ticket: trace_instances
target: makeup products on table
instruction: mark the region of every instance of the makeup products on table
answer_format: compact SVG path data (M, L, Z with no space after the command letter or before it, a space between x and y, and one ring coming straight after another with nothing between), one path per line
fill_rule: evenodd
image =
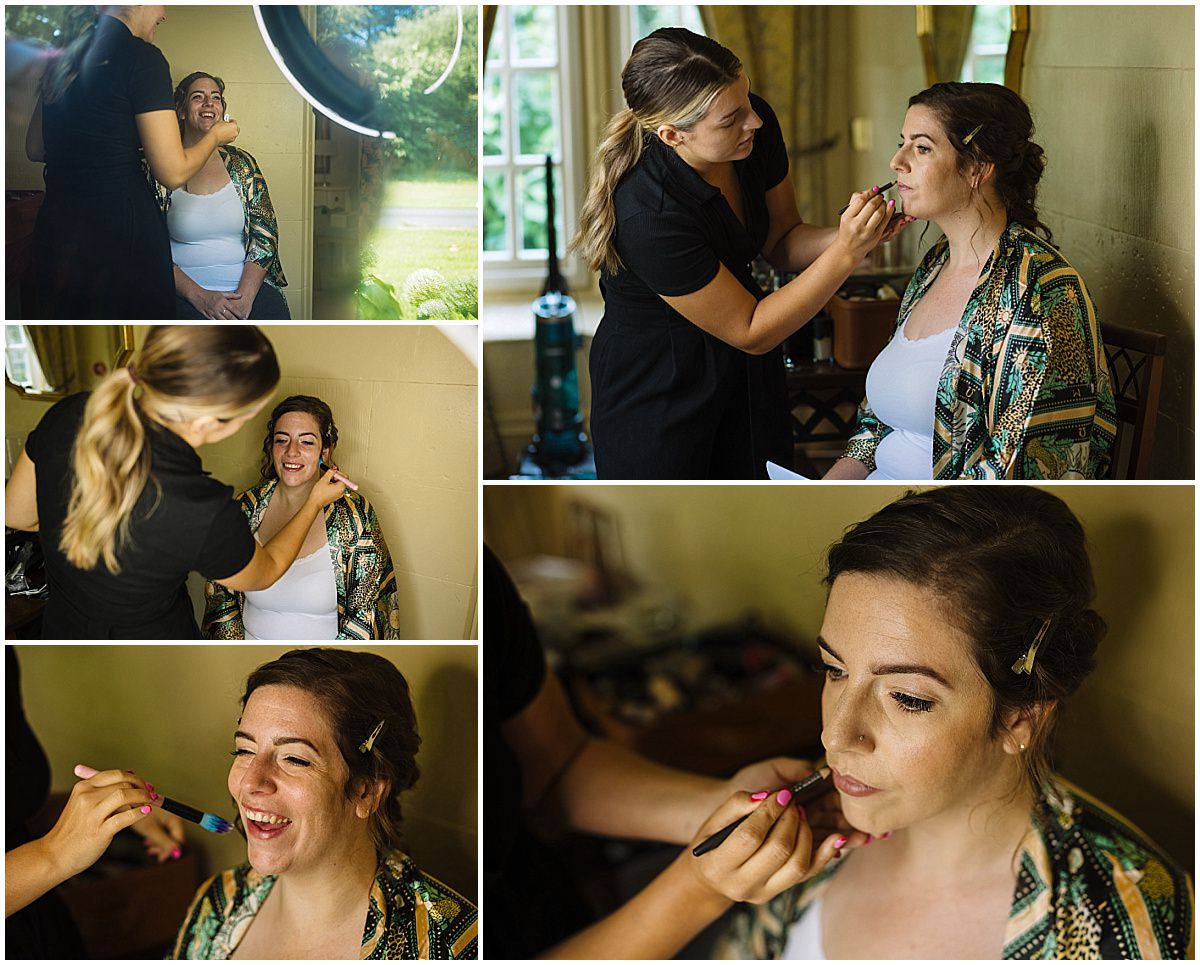
M789 789L792 795L792 801L788 804L803 804L807 801L819 796L828 790L826 783L832 773L827 766L820 766L815 772L799 782L790 785ZM754 812L750 812L732 822L706 839L694 848L692 853L697 858L719 847L742 822Z
M339 473L335 472L334 479L343 483L349 488L355 491L359 489L358 485L354 483ZM328 471L331 467L322 458L319 462L319 468L323 471Z
M203 812L197 809L165 797L161 797L154 803L159 807L184 819L190 821L211 832L218 834L224 834L231 830L233 826L230 822L217 815L207 812ZM77 777L86 780L98 773L97 769L80 763L74 768L74 772Z
M875 189L873 193L876 194L882 194L893 186L895 182L887 182L887 183ZM849 207L849 203L838 210L837 217L841 217Z

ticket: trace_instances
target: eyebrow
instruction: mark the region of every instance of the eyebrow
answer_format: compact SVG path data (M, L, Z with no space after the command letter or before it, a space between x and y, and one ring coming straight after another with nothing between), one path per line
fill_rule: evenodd
M278 738L272 742L275 747L293 743L298 743L306 745L319 755L321 753L317 747L308 740L302 737L287 736ZM241 730L237 730L234 735L235 739L240 738L257 743L256 739L251 735Z
M897 674L914 674L928 677L938 682L948 689L954 689L945 677L932 668L919 664L885 664L871 667L871 673L876 676L883 676ZM817 640L819 646L837 660L844 663L843 659L832 649L824 638L818 635Z
M298 434L298 437L309 436L315 439L318 437L317 434L307 430ZM289 434L281 430L276 430L275 435L287 437Z
M935 139L930 135L918 132L911 135L908 139L913 140L923 137L932 142L936 143ZM900 136L902 140L905 138L904 132L900 132Z

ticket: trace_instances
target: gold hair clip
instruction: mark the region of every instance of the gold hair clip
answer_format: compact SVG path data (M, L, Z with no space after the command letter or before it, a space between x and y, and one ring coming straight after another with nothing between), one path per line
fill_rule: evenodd
M979 132L982 128L983 124L981 123L967 135L963 138L962 142L964 146L968 145L971 141Z
M1047 617L1043 621L1031 643L1025 653L1015 661L1011 668L1014 673L1032 675L1032 671L1038 650L1050 633L1056 622L1055 617Z
M386 720L381 720L367 739L358 746L359 753L366 753L371 751L376 740L385 725Z

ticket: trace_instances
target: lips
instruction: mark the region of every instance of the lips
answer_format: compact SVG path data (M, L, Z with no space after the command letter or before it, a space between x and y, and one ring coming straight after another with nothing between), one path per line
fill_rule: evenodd
M291 473L303 471L306 467L302 464L283 462L281 466L285 472L291 472Z
M855 797L866 797L880 792L880 790L854 777L831 768L835 785L840 792Z
M243 814L248 836L253 839L261 841L268 841L283 835L291 826L293 821L285 816L243 806Z

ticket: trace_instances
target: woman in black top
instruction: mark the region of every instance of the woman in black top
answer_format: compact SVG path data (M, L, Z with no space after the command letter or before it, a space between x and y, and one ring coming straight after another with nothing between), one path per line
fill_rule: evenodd
M837 229L802 224L787 175L788 158L778 121L767 103L751 93L737 57L715 41L680 28L661 28L635 44L621 80L628 108L613 118L600 145L574 245L600 275L606 310L592 345L590 363L593 392L591 423L598 473L603 478L764 478L767 459L790 466L792 445L780 344L827 302L865 255L908 223L875 191L854 195ZM804 273L772 295L765 296L754 280L749 263L761 253L778 269Z
M237 591L270 587L291 565L318 513L346 491L330 469L314 487L304 507L264 547L257 544L233 498L233 489L207 476L193 448L231 436L263 407L280 380L273 347L256 328L249 326L168 326L151 328L136 365L117 370L89 394L74 395L54 405L31 434L6 487L6 526L40 532L50 593L43 620L44 638L200 638L185 581L192 570Z
M45 161L46 194L36 222L33 246L34 297L28 318L167 319L175 315L173 269L167 227L142 164L142 148L154 178L173 189L198 172L216 147L233 141L239 132L235 121L221 121L197 145L184 149L175 115L169 65L152 42L157 25L165 19L163 6L102 7L97 21L63 52L48 71L26 137L26 152L31 160Z

